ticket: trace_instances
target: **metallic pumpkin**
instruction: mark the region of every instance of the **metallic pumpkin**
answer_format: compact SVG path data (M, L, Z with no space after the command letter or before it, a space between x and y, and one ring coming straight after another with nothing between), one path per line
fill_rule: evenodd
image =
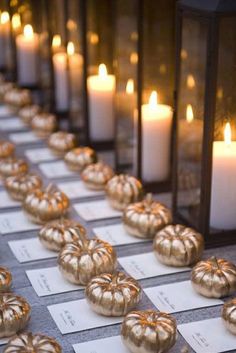
M26 300L20 296L15 295L10 293L4 293L0 295L0 338L12 336L23 329L29 321L31 310L30 306Z
M236 335L236 298L234 298L224 303L222 311L222 319L228 331L232 333L234 335Z
M215 257L211 257L210 259L202 261L196 264L192 271L191 276L191 281L194 289L200 294L206 297L213 298L219 298L227 296L231 294L236 291L236 266L232 263L222 258L218 259Z
M113 177L114 173L111 167L108 165L102 162L96 162L98 163L91 164L86 167L83 171L81 175L81 177L87 188L94 190L103 190L105 187L108 181Z
M59 254L58 259L58 265L61 272L64 277L70 282L75 284L86 285L93 277L98 275L102 273L113 273L117 265L117 259L116 252L110 244L99 239L93 239L89 240L83 241L78 241L74 243L66 244Z
M68 197L62 192L56 189L53 185L49 185L45 190L41 189L36 189L30 192L26 197L23 203L23 208L26 214L31 221L38 224L43 224L58 218L65 216L69 208L70 203Z
M136 280L122 272L118 272L113 274L108 273L104 273L98 276L92 278L88 284L85 291L85 295L88 303L93 310L97 313L106 316L121 316L125 315L130 311L134 309L136 305L140 302L141 298L142 291L140 285Z
M0 267L0 293L9 291L9 290L11 286L12 281L12 277L11 273L8 269L4 267Z
M12 337L9 341L7 345L4 349L3 353L62 353L62 351L61 347L57 342L56 340L50 337L41 334L23 333Z
M59 251L68 243L76 242L78 240L82 240L86 239L86 231L84 227L79 223L75 221L63 218L58 220L47 223L39 232L39 238L42 244L48 249L54 251Z
M153 200L151 194L148 194L146 198L142 201L128 205L124 211L123 216L123 224L128 233L134 236L141 238L153 238L158 231L168 224L172 223L172 215L170 210L164 205L160 203Z
M4 98L7 92L11 90L15 87L15 84L12 82L0 82L0 102L2 103L4 102Z
M107 199L112 207L117 210L123 211L129 204L139 201L143 198L144 191L141 182L134 177L129 175L122 174L116 175L110 179L106 186L106 193Z
M46 138L47 137L56 130L57 126L57 120L55 115L53 114L42 112L43 113L39 113L34 116L31 121L31 126L34 131L35 131L36 135L42 138Z
M14 153L15 149L15 145L8 141L0 141L0 159L4 158L8 158L12 156Z
M42 181L40 177L34 174L21 174L19 175L11 176L5 179L5 185L6 189L10 195L13 199L19 201L23 201L28 193L32 191L41 187L42 185Z
M80 147L72 149L68 152L67 153L64 158L65 162L71 171L81 171L89 165L97 162L97 156L95 150L89 147Z
M20 159L13 157L9 157L0 161L0 175L2 178L6 178L10 176L13 176L27 173L28 169L28 165L26 161L22 159Z
M19 116L26 125L30 125L33 117L38 113L39 113L41 109L39 105L33 104L35 105L29 105L21 108L18 113Z
M71 133L68 133L64 131L59 131L50 135L48 141L48 145L52 152L58 156L64 157L62 156L66 155L64 154L76 146L77 143L75 135Z
M32 100L32 98L30 90L26 89L23 89L15 87L8 91L7 91L5 95L4 96L4 102L9 106L10 110L14 112L18 112L19 109L24 106L31 104Z
M148 310L144 311L134 311L129 313L124 319L121 330L121 336L124 344L131 353L160 353L167 352L175 344L177 336L177 327L175 318L168 314L167 313L159 312L152 310Z
M178 225L169 225L164 228L157 233L154 239L153 246L155 255L160 262L170 266L181 267L190 265L196 263L201 257L203 252L204 246L204 240L202 235L193 229L182 225L176 224Z

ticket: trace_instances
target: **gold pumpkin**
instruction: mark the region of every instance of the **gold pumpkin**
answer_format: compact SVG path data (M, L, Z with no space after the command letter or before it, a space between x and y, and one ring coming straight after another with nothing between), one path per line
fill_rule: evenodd
M124 344L131 353L160 353L167 352L175 344L177 336L177 327L175 318L168 314L167 313L159 312L152 310L148 310L144 311L134 311L128 314L124 319L121 330L121 336Z
M0 175L2 178L6 178L10 176L20 175L21 174L25 174L28 170L28 165L26 161L22 159L19 159L14 157L10 157L2 160L0 160Z
M57 126L57 120L55 115L48 113L38 113L32 118L31 125L32 129L35 131L36 135L42 138L46 138L47 137L56 130Z
M26 89L16 88L14 88L10 90L6 92L6 93L4 96L4 100L5 102L9 107L12 112L18 112L19 109L24 106L31 104L32 99L30 90Z
M172 221L172 215L170 210L164 205L160 203L153 200L151 194L148 194L145 200L135 203L128 205L124 211L123 216L123 224L128 233L134 236L141 238L153 238L157 232Z
M76 143L76 138L74 134L65 132L66 131L59 131L50 135L50 136L48 140L48 145L52 152L58 156L64 156L64 154L76 146L77 142Z
M29 105L24 107L19 110L18 114L19 116L26 125L30 125L33 117L38 113L39 113L41 109L39 105L33 104L35 105Z
M228 331L235 335L236 335L236 298L230 300L225 303L224 304L222 311L222 319Z
M143 196L144 192L141 182L134 177L129 175L122 174L116 175L110 179L106 186L106 195L109 202L112 207L117 210L123 210L130 204L141 200Z
M164 228L157 233L154 239L153 247L155 255L159 261L165 264L170 266L181 267L190 265L196 263L201 257L203 252L204 246L204 240L202 235L193 229L182 225L176 224L178 225L169 225Z
M110 244L98 239L92 239L90 240L82 241L78 241L75 243L66 244L59 254L58 261L59 268L63 276L70 282L76 284L87 285L90 280L94 277L102 273L113 273L116 267L117 262L116 252Z
M87 188L94 190L103 190L105 187L108 181L113 177L114 173L111 167L108 165L102 162L96 162L98 163L91 164L86 167L83 171L81 175L81 177Z
M18 335L17 335L10 339L7 345L4 349L3 353L62 353L62 351L61 347L57 342L56 340L50 337L41 334L23 333Z
M0 141L0 159L5 158L11 157L14 154L15 148L14 144L13 144L8 141Z
M48 249L54 251L59 251L66 245L64 244L75 242L79 240L83 240L86 239L86 231L84 227L79 223L72 220L62 218L58 220L47 223L39 232L39 238L42 244Z
M112 274L108 273L104 273L91 279L86 288L85 293L87 301L91 308L97 313L106 316L121 316L125 315L130 311L140 302L141 298L141 294L142 290L138 282L134 279L121 272L119 272Z
M0 292L5 292L9 290L11 286L12 281L12 277L11 272L7 269L3 267L0 267Z
M60 218L66 215L69 208L70 203L68 197L62 192L57 190L53 185L49 185L45 190L41 189L37 189L30 192L26 197L23 203L23 208L26 214L31 221L38 224L43 224L52 220Z
M64 159L66 163L70 170L75 171L81 171L89 165L95 163L96 163L97 159L96 151L89 147L79 147L73 149L66 154Z
M230 295L236 290L236 266L232 263L224 259L218 259L215 257L211 257L210 259L202 261L196 264L192 271L191 277L191 281L194 289L200 294L206 297L213 298L219 298Z
M4 98L7 92L11 90L15 87L14 83L10 82L1 82L0 85L0 102L2 103L4 102Z
M41 187L42 185L42 181L40 177L36 175L32 174L20 174L22 175L17 175L8 177L5 181L5 185L6 189L10 195L13 199L19 201L23 201L28 193L32 191Z
M19 296L9 293L0 294L0 338L12 336L25 327L29 320L31 311L30 305L28 303L25 299Z

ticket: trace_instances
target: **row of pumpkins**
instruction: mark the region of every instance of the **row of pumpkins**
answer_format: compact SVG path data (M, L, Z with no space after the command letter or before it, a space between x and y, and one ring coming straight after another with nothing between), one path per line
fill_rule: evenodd
M121 333L126 347L133 353L165 352L175 344L177 331L175 319L171 315L151 310L141 311L132 311L141 300L142 289L137 281L122 272L116 272L117 260L116 253L111 245L97 238L88 239L85 228L77 222L63 218L69 209L69 201L66 195L59 191L53 186L49 186L46 190L42 189L42 182L39 176L28 173L28 167L26 161L13 157L14 145L7 141L0 141L0 175L4 180L4 185L12 198L23 202L23 209L32 222L44 224L39 233L39 239L46 248L59 252L58 263L62 275L70 282L86 286L85 293L88 303L97 314L108 316L125 316L122 326ZM115 175L109 166L97 160L95 151L88 147L76 147L75 135L60 131L50 134L47 144L57 156L64 156L65 161L70 169L81 172L81 177L86 187L97 190L105 189L108 201L113 208L123 211L123 223L128 233L137 237L154 239L154 253L159 261L170 266L186 266L196 263L201 257L204 246L203 236L191 228L180 225L171 225L172 219L170 210L156 201L149 195L143 200L143 187L137 179L128 175ZM197 292L208 297L221 297L232 294L236 289L236 267L231 263L223 259L212 258L205 261L200 261L192 270L192 283ZM30 306L23 298L8 293L12 275L4 268L0 268L0 289L3 293L0 297L0 310L7 311L10 315L0 315L0 336L10 336L25 327L30 315ZM51 114L35 112L35 106L27 105L17 112L23 120L32 126L33 130L42 137L48 136L55 127L51 131ZM52 352L61 352L59 345L52 339L44 336L28 334L23 334L10 340L4 351L10 353L12 346L19 347L24 340L26 348L35 341L39 346L32 346L36 351L44 352L42 341L52 344ZM232 300L224 305L222 316L227 328L236 335L236 300ZM16 104L10 103L8 96L7 104L16 108ZM31 122L40 121L39 128ZM16 90L12 96L17 101ZM14 309L18 308L16 316Z

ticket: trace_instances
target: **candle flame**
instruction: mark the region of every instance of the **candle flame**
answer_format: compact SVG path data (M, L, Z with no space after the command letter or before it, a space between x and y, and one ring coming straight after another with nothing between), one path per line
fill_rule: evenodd
M134 65L136 65L138 62L138 53L136 52L132 52L130 55L130 63Z
M5 24L9 22L10 18L9 13L6 11L5 11L1 13L0 22L1 24Z
M107 70L106 65L102 63L102 64L99 65L99 68L98 73L100 77L106 77L107 75Z
M158 95L156 91L152 91L152 92L149 99L149 105L151 108L155 108L157 106L158 102Z
M75 53L75 48L73 42L69 41L71 42L68 42L67 49L67 53L70 57L71 56Z
M24 26L23 32L25 37L28 38L32 38L33 36L33 29L31 25L29 24L28 24Z
M52 46L53 48L57 48L61 46L61 36L58 34L57 34L53 36L52 42Z
M193 89L195 86L196 85L195 80L193 75L189 74L187 77L187 87L191 89Z
M18 30L21 26L21 19L20 14L16 13L14 15L13 13L12 20L12 26L13 30Z
M186 110L186 119L188 123L190 123L194 120L194 116L192 106L191 104L188 104Z
M128 79L126 86L126 93L129 94L133 94L134 92L134 80L132 79Z
M231 127L229 122L227 122L224 130L224 139L226 146L230 146L231 144Z

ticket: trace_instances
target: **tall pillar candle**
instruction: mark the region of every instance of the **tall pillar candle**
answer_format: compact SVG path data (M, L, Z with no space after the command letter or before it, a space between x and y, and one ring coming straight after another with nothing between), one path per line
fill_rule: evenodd
M168 178L170 171L170 157L171 137L172 115L173 115L171 106L157 103L157 93L153 91L147 104L142 105L142 177L145 182L159 182L164 181Z
M235 189L236 173L236 141L231 141L231 132L229 123L227 123L225 129L225 141L214 141L213 146L212 178L211 195L211 201L210 224L211 227L218 229L228 230L236 228L236 219L235 215L236 205Z
M7 66L8 53L8 49L10 44L10 20L9 13L5 11L1 13L0 18L0 67L1 69L5 69Z
M57 53L53 55L53 59L54 81L54 85L55 103L56 111L60 113L65 112L69 109L69 91L68 82L67 61L67 54L65 53Z
M39 63L39 39L38 34L34 33L31 25L25 25L24 27L23 34L19 34L16 38L17 60L17 67L18 81L19 85L24 86L33 86L38 84L39 78L38 74L39 70L38 61Z
M89 115L90 137L92 141L98 142L102 141L106 141L114 139L115 122L114 113L114 103L115 81L115 75L107 75L107 70L105 65L101 64L99 67L99 75L93 75L88 77L87 81L89 100Z

